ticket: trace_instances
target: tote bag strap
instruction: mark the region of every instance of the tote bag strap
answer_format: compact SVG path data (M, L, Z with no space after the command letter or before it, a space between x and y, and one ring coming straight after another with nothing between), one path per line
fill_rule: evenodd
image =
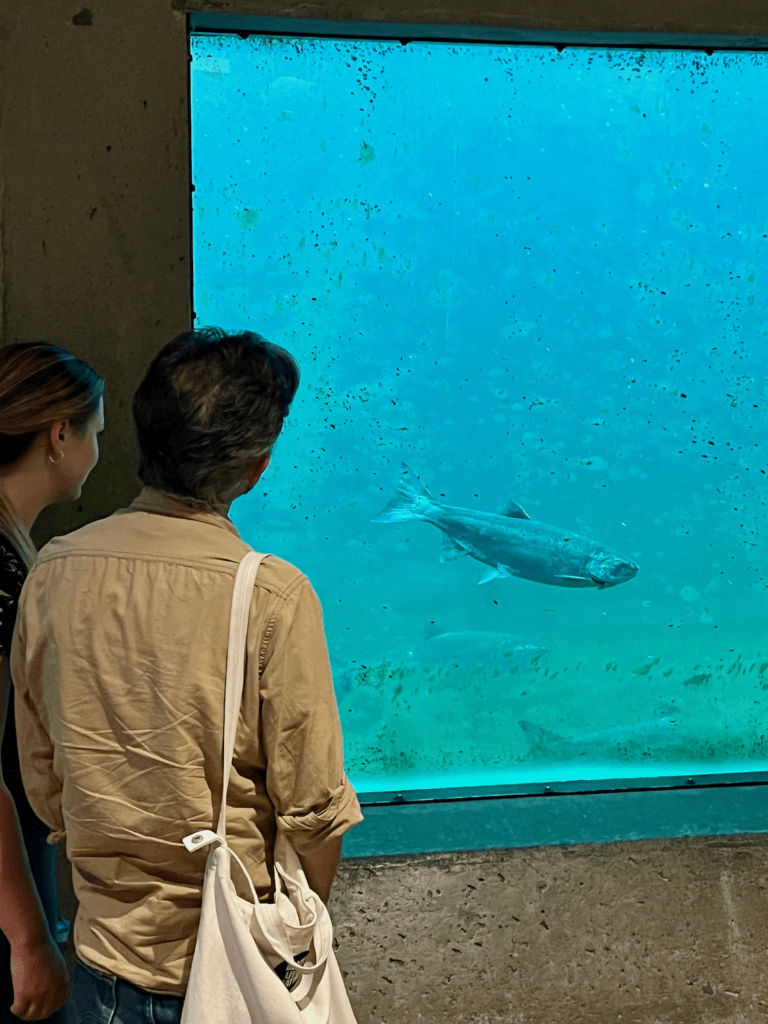
M226 673L223 754L222 794L220 812L216 833L226 846L226 801L244 681L246 643L249 614L255 579L261 562L267 555L250 550L240 562L235 580L231 610Z

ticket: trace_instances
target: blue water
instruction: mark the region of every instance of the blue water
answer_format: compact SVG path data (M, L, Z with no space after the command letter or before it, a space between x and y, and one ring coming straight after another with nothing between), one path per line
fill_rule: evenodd
M350 775L362 790L448 787L502 778L508 782L768 770L768 658L765 515L768 321L763 294L768 246L767 142L762 105L768 86L766 55L485 45L198 35L192 37L193 248L196 324L254 329L293 352L302 367L302 384L267 474L256 489L233 504L231 516L248 543L291 560L307 573L322 600ZM426 521L371 522L396 493L404 461L440 503L497 514L514 498L532 518L616 550L640 567L636 577L611 588L566 588L513 577L478 583L488 567L472 555L441 562L442 532Z

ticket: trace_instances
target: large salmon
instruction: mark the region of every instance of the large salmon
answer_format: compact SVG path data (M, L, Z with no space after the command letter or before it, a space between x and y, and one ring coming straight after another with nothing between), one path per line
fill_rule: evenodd
M550 585L569 587L611 587L631 579L638 573L638 566L629 559L597 542L569 531L532 520L516 502L510 502L502 515L448 506L437 501L405 462L397 495L372 522L397 522L419 518L435 525L444 533L442 562L468 555L490 566L479 582L484 583L495 578L515 576Z

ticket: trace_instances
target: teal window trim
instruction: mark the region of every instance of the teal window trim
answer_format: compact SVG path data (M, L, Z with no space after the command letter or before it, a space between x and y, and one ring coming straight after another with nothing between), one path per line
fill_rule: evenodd
M388 22L342 21L268 17L199 11L188 13L188 28L192 33L258 33L297 36L330 36L338 38L395 38L403 41L444 40L457 43L485 41L564 46L599 46L668 48L761 50L768 49L768 36L692 33L633 33L502 27L462 24L419 24Z
M674 774L620 778L600 777L596 770L592 779L555 781L463 787L408 789L376 791L366 791L362 782L357 789L359 802L365 806L391 806L409 803L441 802L477 798L542 797L556 795L578 795L611 792L684 788L732 787L738 785L768 785L768 772L741 772L702 774Z
M640 790L561 792L548 795L482 796L389 803L366 803L366 794L360 796L365 821L344 836L343 859L379 857L642 840L677 839L696 836L768 834L768 782L661 787L667 780L654 780L654 787Z
M357 790L366 821L345 836L343 859L380 857L702 836L765 835L768 831L768 772L727 773L540 782L437 789L390 789L373 792ZM638 48L755 51L768 50L768 36L685 33L638 33L528 29L466 25L354 22L267 17L199 11L187 13L188 34L231 33L411 41L488 42L534 45Z
M357 793L365 818L363 825L350 831L344 841L344 859L404 855L434 854L495 849L708 836L768 833L768 772L720 775L670 776L640 779L612 779L558 782L471 790L464 788L444 791L437 798L432 791Z

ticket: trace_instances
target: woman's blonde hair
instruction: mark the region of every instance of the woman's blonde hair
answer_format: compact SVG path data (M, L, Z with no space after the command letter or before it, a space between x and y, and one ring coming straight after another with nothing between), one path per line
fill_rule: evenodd
M83 436L89 422L97 410L105 388L104 379L88 363L55 344L31 342L0 346L0 472L16 463L31 447L37 437L58 421L68 421L77 434ZM27 529L0 493L0 531L14 543L29 569L38 553Z

